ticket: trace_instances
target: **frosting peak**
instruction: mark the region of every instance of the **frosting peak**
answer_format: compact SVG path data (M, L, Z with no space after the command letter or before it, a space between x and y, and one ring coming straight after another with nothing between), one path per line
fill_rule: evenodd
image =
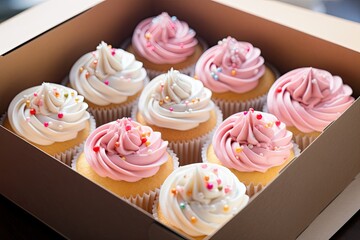
M172 129L181 130L187 130L195 128L201 123L206 121L210 118L210 114L214 107L214 103L210 100L211 96L211 91L208 89L203 87L202 83L190 77L175 70L172 69L167 73L160 75L152 80L144 89L140 97L138 106L141 114L149 124Z
M64 142L76 138L77 134L86 127L86 123L89 119L90 115L86 110L88 106L84 101L84 97L77 94L77 92L67 87L61 85L50 83L43 83L41 86L33 87L23 91L14 98L10 104L8 111L8 115L11 126L17 134L24 137L30 141L40 145L49 145L58 142Z
M351 97L352 89L348 86L343 84L342 79L337 76L333 76L327 71L309 67L292 70L280 77L273 85L269 91L267 99L267 105L270 112L275 115L289 126L294 126L299 130L306 133L315 131L319 132L323 131L326 126L339 117L341 113L345 111L355 99Z
M264 172L268 169L275 166L281 165L290 155L293 145L291 141L292 137L292 133L286 130L285 124L278 121L276 117L270 114L251 110L232 115L223 122L216 131L213 137L212 143L214 147L215 153L218 158L225 166L244 172L254 172L252 171Z
M125 102L129 96L133 96L143 88L145 79L148 77L142 63L136 60L134 55L121 49L116 49L102 41L97 47L95 51L84 55L74 64L70 72L69 79L72 87L73 87L89 101L97 105L102 106L108 105L112 103L117 104Z
M149 18L144 20L138 24L133 35L132 42L135 49L144 57L154 63L161 64L172 64L184 61L187 57L192 55L198 42L196 39L194 30L190 29L187 23L180 21L174 16L170 17L168 13L164 12L153 18Z
M145 126L126 118L108 123L97 128L88 138L84 148L86 159L97 174L103 177L108 177L114 180L122 180L130 182L135 182L145 178L153 176L168 159L167 148L168 142L161 139L161 133L153 131L150 127Z
M205 86L215 92L223 92L230 91L238 93L242 93L247 92L255 88L258 84L259 79L264 75L265 71L264 59L260 56L261 52L258 48L253 47L251 43L237 41L235 38L229 37L218 42L218 45L214 46L203 53L203 54L197 62L195 71L200 80L204 83Z
M211 234L229 220L243 208L247 204L249 197L245 194L246 190L245 185L240 182L233 173L223 166L212 164L197 163L181 167L168 176L161 188L159 198L159 203L160 209L169 224L183 231L191 236L201 236Z

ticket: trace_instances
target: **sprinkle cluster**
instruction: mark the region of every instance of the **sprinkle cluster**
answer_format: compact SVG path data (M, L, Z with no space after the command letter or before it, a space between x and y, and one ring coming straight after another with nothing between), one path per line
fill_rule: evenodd
M40 110L44 105L44 98L45 98L44 94L39 95L38 91L33 93L33 94L28 96L24 96L25 102L25 108L30 110L29 111L30 116L34 116L40 113L42 111ZM68 97L68 93L67 92L62 94L59 92L58 88L52 88L54 89L48 91L48 94L55 96L58 99L62 97L66 99ZM57 118L61 120L64 116L64 112L61 111L61 106L60 109L57 113ZM52 123L50 120L49 122L45 121L44 123L43 121L43 126L46 128L52 125ZM26 121L30 123L30 117L26 117ZM74 96L75 92L71 92L71 96ZM62 125L57 126L61 129ZM77 101L76 98L75 101Z
M203 191L214 192L221 193L224 197L232 192L232 187L229 185L223 185L222 181L218 173L218 168L214 168L210 169L207 164L202 164L201 167L203 169L207 169L209 172L204 175L202 179ZM194 197L200 198L204 198L204 193L199 191L195 197L191 189L185 191L183 186L178 185L175 187L170 189L170 196L178 198L179 206L180 210L186 210L189 205L189 201L194 201ZM223 203L222 210L227 213L230 209L230 207L225 200ZM195 216L189 216L189 221L194 224L199 220ZM189 176L185 175L182 177L185 179Z

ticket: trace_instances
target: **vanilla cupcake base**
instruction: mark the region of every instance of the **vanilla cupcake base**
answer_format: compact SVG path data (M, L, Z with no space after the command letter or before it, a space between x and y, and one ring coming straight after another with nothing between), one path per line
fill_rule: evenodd
M266 103L267 97L267 93L271 86L277 78L278 74L277 70L272 66L267 64L264 75L259 79L259 83L256 88L248 92L243 93L225 92L221 93L217 93L213 91L212 99L221 110L223 114L224 119L238 112L247 111L251 108L261 111Z
M293 149L290 155L287 159L282 165L273 167L269 169L264 173L260 172L241 172L232 168L228 169L235 174L241 182L245 184L247 188L247 195L251 197L252 196L259 192L263 189L272 181L277 177L282 170L284 168L292 161L298 156L300 155L300 150L297 144L293 142ZM215 163L224 166L221 162L217 157L214 150L213 146L210 140L203 145L202 151L202 158L203 162Z
M85 155L83 151L79 152L74 158L70 166L76 171L90 180L96 183L118 196L126 201L135 205L150 213L152 209L153 204L156 197L159 193L160 187L170 173L179 166L178 158L169 148L167 151L168 156L168 160L165 164L161 165L159 170L154 176L147 178L142 179L136 182L117 181L106 177L102 177L97 174L91 167L85 159Z
M202 147L206 141L210 138L216 129L221 123L223 119L222 117L222 113L218 107L215 107L211 114L210 119L205 123L201 123L196 129L192 129L187 131L181 131L158 127L147 123L142 116L137 110L137 108L134 108L132 114L132 119L144 125L150 126L154 131L158 131L162 133L162 139L169 141L169 147L175 152L179 159L181 166L193 163L197 163L201 162L201 151ZM203 130L203 132L196 133L197 130ZM186 139L178 139L183 137Z
M30 143L44 152L50 155L69 166L70 166L73 158L78 152L81 148L86 139L90 134L96 127L96 123L94 117L90 115L90 118L86 125L85 129L79 132L76 138L74 139L63 142L57 142L50 145L46 145L46 146L32 143ZM0 120L0 124L12 132L16 134L12 128L8 119L5 113Z

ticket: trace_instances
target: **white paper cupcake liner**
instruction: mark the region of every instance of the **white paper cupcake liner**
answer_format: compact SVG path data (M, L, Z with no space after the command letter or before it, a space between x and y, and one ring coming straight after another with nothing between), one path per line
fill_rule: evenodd
M121 196L117 196L127 202L135 205L150 213L152 212L152 208L154 204L154 202L160 191L160 186L156 188L149 190L149 191L142 194L138 194L134 196L126 197ZM167 152L169 153L172 158L174 169L172 170L174 170L179 167L179 160L175 153L171 150L172 149L167 148ZM71 168L76 171L77 171L76 166L77 160L79 157L82 152L83 154L83 145L82 147L76 154L73 158L71 162ZM107 190L110 191L111 193L111 190Z
M249 108L254 108L252 109L261 111L263 107L266 102L267 94L245 101L239 102L221 99L212 98L214 99L212 99L215 103L221 110L223 114L223 118L225 119L230 116L236 113L249 110Z
M113 107L109 108L105 106L103 108L102 106L96 107L91 107L89 106L87 110L88 111L93 115L96 121L97 126L100 126L109 122L126 117L130 117L132 109L137 102L139 97L132 101L125 103L119 104L118 106L114 105ZM62 80L61 84L65 86L68 86L69 82L69 78L67 77ZM144 81L144 85L143 89L149 82L149 77L145 77L147 78ZM85 102L87 101L85 98Z
M100 126L106 123L120 119L124 117L130 117L132 109L137 102L137 99L127 103L120 106L114 106L113 108L109 108L103 109L99 107L100 108L95 108L89 107L88 110L91 114L95 117L97 125Z
M314 136L300 135L301 134L297 135L294 134L293 138L295 142L299 145L300 149L303 150L313 142L317 137L318 136Z
M84 141L68 149L63 152L56 153L53 155L52 156L56 159L64 163L69 166L71 165L71 162L73 158L82 146L85 141L84 139ZM91 114L89 119L90 125L90 129L89 134L96 129L96 122L93 116ZM6 117L6 113L0 117L0 125L3 125L3 121L4 121Z
M195 69L196 61L195 63L184 68L179 69L175 69L182 73L192 77L195 75ZM147 73L150 79L150 80L161 74L165 73L168 71L160 71L147 68L146 69ZM131 43L131 38L127 38L121 45L121 48L126 50ZM203 49L203 53L206 49L207 51L208 46L206 42L201 38L197 37L198 40Z
M151 212L154 218L155 219L159 221L158 212L157 208L158 210L159 197L157 196L153 203L152 209Z
M254 196L257 193L261 192L266 186L259 184L249 183L251 184L246 185L246 190L247 188L246 194L250 197ZM202 161L203 162L208 162L207 157L207 151L209 146L212 142L212 139L209 139L203 146L201 151ZM299 144L297 144L293 142L293 147L294 157L289 163L293 161L300 155L301 151L298 145Z
M197 163L201 162L201 151L202 147L207 140L211 138L213 134L223 120L222 113L218 107L215 107L216 121L216 126L207 133L194 139L189 140L173 141L169 141L169 147L175 152L178 157L180 161L180 166L181 166L193 163ZM137 121L137 106L133 110L131 115L133 120Z

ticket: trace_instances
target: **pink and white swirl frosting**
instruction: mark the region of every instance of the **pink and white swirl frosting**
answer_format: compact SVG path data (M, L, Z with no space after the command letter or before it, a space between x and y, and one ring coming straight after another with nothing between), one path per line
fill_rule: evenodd
M7 114L10 123L13 130L19 135L34 143L41 145L50 145L57 142L62 142L75 139L79 131L83 130L90 118L90 114L86 111L88 104L84 102L84 97L77 94L75 90L64 86L52 83L43 83L42 85L27 89L18 94L12 101L9 106Z
M123 118L103 125L94 130L85 143L84 151L86 159L94 171L101 177L108 177L114 180L120 181L135 182L155 175L159 170L161 165L165 163L168 159L167 146L169 142L161 140L161 133L153 131L150 127L142 125L127 118Z
M307 133L315 131L320 132L324 130L331 122L335 120L351 105L354 99L351 95L353 90L347 85L343 84L342 79L338 76L333 76L327 71L310 67L305 67L293 70L283 75L273 84L268 93L267 102L268 111L276 116L287 125L295 127L302 132Z
M247 205L249 198L246 194L246 188L230 170L218 164L205 163L196 163L177 168L167 178L160 189L159 200L159 204L160 210L167 222L171 225L194 237L206 235L210 235L228 221L242 209Z
M252 109L248 111L240 112L230 116L220 125L213 136L212 143L216 156L222 163L226 167L235 169L242 172L265 172L272 167L282 165L288 158L293 148L292 139L293 134L286 129L286 125L278 120L274 115L267 113L259 112Z
M134 55L121 49L115 49L103 42L101 42L95 51L84 55L74 64L70 72L69 79L72 87L85 97L89 101L100 106L110 105L111 103L118 104L125 102L129 96L133 96L143 88L147 74L143 66L143 64L135 59Z
M195 37L196 34L194 30L190 29L187 23L180 21L174 16L170 17L168 13L164 12L153 18L148 18L139 23L135 29L132 39L132 44L136 51L145 58L153 63L162 64L172 64L181 62L193 54L198 43L197 39Z
M208 88L213 91L218 93L230 91L237 93L242 93L247 92L255 88L258 84L259 79L264 75L265 71L264 59L261 55L260 57L261 51L248 42L241 42L232 37L228 37L218 42L218 45L212 47L203 53L196 65L195 72L197 76L204 84Z
M203 86L201 82L190 77L175 70L171 69L168 73L162 74L153 79L144 89L139 99L138 106L139 111L146 121L147 123L161 127L179 130L189 130L197 127L200 123L205 122L210 118L211 112L215 107L214 103L211 100L211 91Z

